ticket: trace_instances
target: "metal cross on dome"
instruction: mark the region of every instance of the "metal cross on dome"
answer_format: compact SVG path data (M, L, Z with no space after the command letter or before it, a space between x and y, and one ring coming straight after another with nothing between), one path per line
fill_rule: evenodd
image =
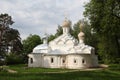
M66 11L64 14L65 20L67 20L68 15Z

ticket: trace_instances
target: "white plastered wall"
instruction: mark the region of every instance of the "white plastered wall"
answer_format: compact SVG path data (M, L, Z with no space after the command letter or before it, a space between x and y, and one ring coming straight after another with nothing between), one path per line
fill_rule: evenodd
M92 59L91 55L88 54L88 55L81 55L79 54L79 55L69 55L67 56L67 65L66 68L69 68L69 69L81 69L81 68L88 68L88 67L97 67L98 65L97 65L97 61L95 61L95 60L98 60L96 59L97 57L96 56L93 57ZM76 60L76 63L73 61ZM96 57L95 59L94 59L94 57ZM84 60L84 63L83 60ZM93 60L94 59L94 60Z
M98 65L97 56L95 55L87 54L89 55L85 54L84 55L82 54L76 54L62 55L50 55L36 54L30 54L29 57L29 62L28 66L31 67L38 67L53 68L65 68L74 69L78 69L92 67L97 67ZM33 58L33 63L30 63L30 58ZM51 62L51 58L53 58L53 62ZM63 64L63 60L65 61ZM84 64L83 62L84 59Z
M42 54L29 54L28 67L41 67L42 66L41 62L42 64ZM31 59L30 58L34 59L33 60L33 63L31 63Z
M45 56L44 57L44 65L43 63L44 66L42 67L49 68L66 68L65 64L66 65L64 62L63 64L63 59L64 59L66 63L66 57L62 55L63 56L56 55L58 56L51 56L47 55ZM53 58L53 62L51 62L51 58Z

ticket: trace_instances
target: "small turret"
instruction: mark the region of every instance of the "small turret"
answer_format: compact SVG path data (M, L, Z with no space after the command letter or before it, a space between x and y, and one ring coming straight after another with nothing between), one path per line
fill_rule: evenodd
M80 27L80 33L78 35L80 45L81 44L83 43L84 45L84 37L85 35L83 31L83 23L81 23L79 27Z
M68 17L65 17L65 19L62 24L63 32L63 34L69 34L70 27L71 25L71 21L66 18Z
M43 44L47 44L48 42L48 36L45 32L43 39Z
M71 23L71 21L66 18L68 17L65 17L65 21L64 19L62 26L65 27L70 27Z

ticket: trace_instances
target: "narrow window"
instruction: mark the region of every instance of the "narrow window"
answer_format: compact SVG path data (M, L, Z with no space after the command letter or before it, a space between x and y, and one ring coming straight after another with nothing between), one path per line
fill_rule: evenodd
M82 61L83 65L85 62L85 60L83 58Z
M33 61L33 58L30 58L30 62L32 65Z
M63 58L63 63L65 63L65 60Z
M54 62L52 57L51 59L51 63L53 63Z
M74 59L74 63L76 63L76 59Z

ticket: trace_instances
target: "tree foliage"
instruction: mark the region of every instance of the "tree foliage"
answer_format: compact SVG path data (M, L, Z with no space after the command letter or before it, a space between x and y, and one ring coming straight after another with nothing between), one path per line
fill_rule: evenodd
M8 50L12 50L10 51L13 53L20 53L22 51L22 47L20 35L18 31L18 30L11 28L10 29L10 25L11 25L15 22L12 21L12 17L7 14L0 14L0 54L1 56L5 56L8 52ZM10 46L10 49L9 48Z
M85 6L85 10L84 14L90 21L91 27L93 28L97 35L99 39L98 48L99 49L98 52L104 62L107 63L115 62L117 58L120 58L120 53L119 55L120 49L120 41L119 43L120 37L120 1L118 0L92 0Z
M58 29L56 30L55 37L57 37L61 35L63 33L62 26L58 25Z
M19 56L13 53L10 53L10 54L6 56L6 61L5 61L7 65L16 64L23 64L24 60L23 62L23 56Z
M51 34L51 35L48 36L48 42L49 42L56 38L57 36Z
M5 40L4 40L6 44L9 44L7 45L11 47L11 52L13 53L20 54L22 50L23 47L21 41L20 35L18 31L18 30L11 28L10 28L6 30L4 35L3 35Z
M23 53L27 54L32 52L33 48L39 44L43 43L41 42L41 38L37 35L33 35L31 34L24 40L23 41L23 50L24 48Z
M87 22L89 21L83 20L79 20L78 22L73 25L73 33L72 31L73 34L72 35L77 39L78 39L78 35L80 32L80 25L81 23L84 24L83 27L83 31L85 34L85 44L90 45L94 47L96 47L98 41L97 38L96 33L92 33L91 29L92 31L92 29L89 23Z

